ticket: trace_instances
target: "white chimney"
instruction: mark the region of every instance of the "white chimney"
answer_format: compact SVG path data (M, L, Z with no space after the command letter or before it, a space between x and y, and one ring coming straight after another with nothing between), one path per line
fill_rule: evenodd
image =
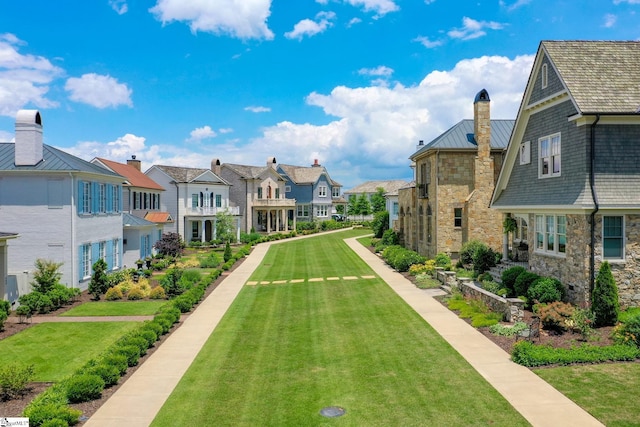
M15 133L15 166L34 166L43 160L43 146L42 125L40 113L36 110L19 110L16 116Z

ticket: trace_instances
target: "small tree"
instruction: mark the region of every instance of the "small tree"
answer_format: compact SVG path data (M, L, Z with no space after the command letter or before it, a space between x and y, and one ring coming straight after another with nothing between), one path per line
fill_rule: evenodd
M596 326L611 326L615 325L618 319L619 309L618 293L617 286L613 277L609 263L605 260L601 265L595 280L595 285L592 294L592 310L594 314Z
M372 195L370 200L372 213L383 212L386 208L386 200L384 196L385 192L384 188L378 187L373 195Z
M216 234L217 238L223 242L228 242L237 240L236 239L233 221L233 216L226 212L221 212L216 215Z
M336 205L336 212L339 214L344 215L345 211L345 205L341 204L337 204L339 205Z
M225 262L229 261L232 257L233 256L231 248L229 241L226 242L224 253L223 256L224 262Z
M357 208L357 213L361 215L364 220L364 216L369 215L371 212L371 205L367 197L363 192L360 196L358 196L356 204Z
M59 271L59 268L64 264L60 263L56 263L52 261L43 259L37 259L35 262L36 269L33 274L34 280L31 282L32 290L38 292L45 294L52 290L59 282L62 275Z
M173 258L180 256L184 247L184 243L181 237L178 233L171 232L169 233L164 233L161 239L155 242L154 247L158 252L160 254L164 256L175 257Z
M357 215L358 213L357 196L353 194L349 196L347 208L347 215L352 216Z
M389 214L386 210L378 212L375 212L373 220L371 224L372 230L376 238L381 238L386 230L389 229Z
M92 267L93 269L93 273L88 289L89 293L93 295L95 300L99 300L101 295L105 293L109 287L109 279L106 273L107 267L107 263L102 259L100 259L94 263Z

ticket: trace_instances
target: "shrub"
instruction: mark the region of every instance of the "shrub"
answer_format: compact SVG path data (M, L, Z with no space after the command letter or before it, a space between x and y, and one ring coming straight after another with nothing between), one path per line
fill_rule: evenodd
M44 421L41 425L41 427L68 427L69 425L66 420L65 420L58 418L53 418L55 419L51 419Z
M435 256L434 260L437 267L441 267L445 269L446 270L451 270L452 264L451 258L446 254L444 253L439 253Z
M167 297L171 298L181 294L185 291L180 280L184 270L177 268L171 268L173 269L168 269L165 275L159 284L163 287Z
M574 312L574 308L571 304L567 304L562 302L557 301L549 304L542 304L535 306L538 315L545 329L562 330L566 330L571 323L570 320L572 317Z
M134 287L129 290L129 291L127 295L127 299L130 300L140 300L144 298L144 294L143 290L139 287Z
M164 288L160 286L155 286L157 287L152 288L149 294L149 298L152 299L164 299L166 298L166 294Z
M163 330L161 326L157 323L153 321L145 321L140 328L141 331L150 331L154 333L156 337L155 341L156 340L159 339L162 334Z
M181 276L180 281L184 289L188 289L194 284L201 280L202 274L197 270L185 270Z
M601 265L596 278L594 288L592 294L592 309L594 313L596 326L610 326L615 325L618 319L619 308L618 293L617 286L611 272L609 263L605 260Z
M541 277L533 272L527 271L523 271L525 272L520 273L515 281L514 286L515 296L527 296L529 287L537 280Z
M19 297L19 303L29 307L32 313L39 313L43 314L51 311L53 306L51 299L45 294L35 291L30 293L23 295Z
M134 332L121 338L118 342L118 345L123 346L134 346L138 348L140 357L146 354L148 348L152 345L154 341L150 344L147 339Z
M496 324L489 327L489 330L492 334L500 336L517 336L520 332L525 331L528 327L527 323L521 322L516 322L512 325L507 326L500 324Z
M371 227L375 237L377 238L381 238L385 231L389 229L389 212L385 210L374 213L373 220L371 223Z
M126 357L128 367L136 366L138 362L140 355L140 350L137 346L133 345L116 345L113 350L114 354L122 355Z
M171 328L173 324L173 322L169 319L165 317L156 317L154 321L159 325L162 327L162 334L164 334L168 333Z
M593 313L589 309L576 308L569 323L571 327L574 331L578 331L581 335L582 339L586 341L593 331L594 317Z
M544 277L535 281L529 288L526 295L528 299L531 303L550 303L556 301L562 301L565 295L565 291L564 287L560 281L554 278Z
M105 294L105 300L110 301L121 300L123 297L123 293L121 289L122 288L116 287L110 287Z
M525 267L518 266L514 266L503 271L501 277L501 281L503 286L509 290L510 295L516 295L515 290L515 282L520 274L526 271Z
M389 246L384 250L382 255L386 262L399 272L403 272L408 271L411 265L424 263L426 259L418 253L396 245L397 246Z
M435 260L428 260L421 264L414 264L410 266L409 271L410 274L415 276L421 274L434 274L436 264Z
M231 259L233 255L231 247L229 241L227 241L225 247L224 253L223 254L223 258L225 262L227 262Z
M36 269L33 274L34 280L31 282L32 290L44 294L50 291L59 281L62 275L59 270L63 263L56 263L52 261L43 259L37 259L35 262Z
M75 425L79 422L79 418L82 413L82 411L70 408L66 404L66 402L62 404L50 403L35 403L33 402L24 409L23 415L29 418L29 425L34 427L43 426L49 421L59 419L66 423L65 425Z
M105 382L100 376L92 374L82 374L73 376L67 380L66 386L67 388L67 398L72 403L78 403L93 400L100 398L105 386Z
M387 229L383 234L380 242L384 245L387 246L398 245L399 243L399 237L395 231L391 229Z
M86 369L84 373L91 375L96 375L100 377L104 382L105 387L110 387L117 384L121 374L118 367L103 362L94 365Z
M615 327L613 333L612 331L612 336L615 342L621 344L631 344L640 347L640 313L634 317L631 317L626 320L625 323L621 323Z
M124 354L118 353L113 347L101 360L101 362L109 366L115 367L118 371L120 375L124 375L126 373L129 366L128 363L127 358Z
M520 341L514 345L512 352L511 357L514 362L527 367L533 367L554 364L566 365L574 363L595 363L609 361L630 361L640 357L640 349L633 347L624 345L598 346L584 344L578 347L566 348L555 348L550 346L540 345L536 345L527 341Z
M93 274L89 284L89 288L88 289L89 293L93 295L95 300L99 300L101 295L107 291L109 287L109 280L106 273L107 265L106 261L103 259L98 259L92 266L93 270Z
M195 303L191 295L185 293L179 296L172 300L173 306L177 308L181 313L185 313L189 312Z
M464 243L461 248L459 255L460 255L460 261L464 264L472 264L474 255L478 249L482 248L486 250L488 247L482 242L478 240L471 240Z
M490 248L483 244L482 246L478 246L475 251L472 255L473 268L475 273L479 274L483 273L496 265L496 253Z
M154 248L157 249L159 254L163 256L173 257L173 258L177 257L181 254L184 247L184 243L181 237L178 233L170 232L163 234L161 239L154 243Z
M18 398L24 394L29 384L33 380L34 374L34 365L21 365L17 363L11 363L0 368L0 398L3 400L8 400Z
M200 268L215 268L221 263L221 259L219 255L215 252L214 253L213 251L208 253L209 254L205 257L206 258L200 259Z
M3 312L7 314L7 317L10 314L11 310L11 305L9 301L5 300L0 300L0 313L2 313Z
M481 283L483 289L494 294L494 295L503 296L504 294L503 289L501 285L491 280L486 280Z

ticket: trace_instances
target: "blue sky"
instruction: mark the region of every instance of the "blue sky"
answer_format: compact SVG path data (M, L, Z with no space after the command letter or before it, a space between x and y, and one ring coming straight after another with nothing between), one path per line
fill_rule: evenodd
M541 40L640 40L640 0L490 0L118 0L0 1L0 142L13 140L15 112L24 108L41 110L45 142L89 160L97 155L124 163L132 154L143 161L144 170L154 164L209 167L212 157L223 162L262 165L270 155L285 164L310 165L316 158L346 190L366 180L412 178L409 160L418 140L429 141L462 119L471 118L474 95L484 87L490 93L492 119L514 119L530 72L532 61Z

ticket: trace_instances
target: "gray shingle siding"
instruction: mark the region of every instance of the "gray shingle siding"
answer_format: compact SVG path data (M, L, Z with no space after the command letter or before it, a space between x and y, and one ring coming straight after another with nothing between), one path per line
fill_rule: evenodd
M529 100L529 106L541 100L549 97L564 90L563 84L553 67L548 57L544 55L539 68L535 74L535 79L532 93ZM541 69L543 64L547 64L547 68L548 84L546 88L542 89Z

